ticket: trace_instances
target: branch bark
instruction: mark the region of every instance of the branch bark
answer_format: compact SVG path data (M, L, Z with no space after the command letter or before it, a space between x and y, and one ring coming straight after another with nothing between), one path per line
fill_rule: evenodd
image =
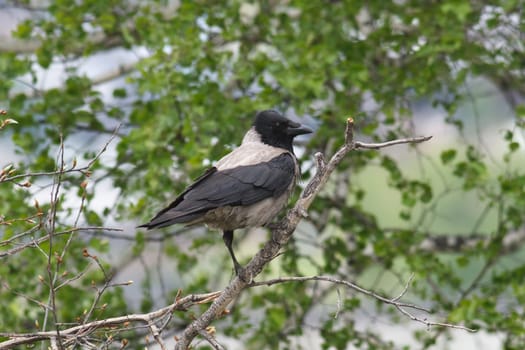
M353 132L354 122L352 118L348 118L345 133L345 142L327 163L321 153L315 153L317 172L308 183L294 206L272 232L272 237L252 259L241 273L233 279L223 292L204 313L192 322L183 332L175 347L176 350L186 350L197 335L223 314L226 308L241 292L252 284L254 279L263 269L267 264L277 256L281 248L288 242L301 219L307 215L307 211L314 199L328 180L332 172L349 152L360 148L367 149L378 149L399 144L427 142L431 137L421 137L402 139L381 143L373 144L354 142Z
M143 323L149 328L154 338L157 338L160 331L155 323L159 321L164 317L170 316L175 311L184 311L193 305L206 303L216 298L222 292L218 291L204 294L193 294L177 299L173 304L152 312L143 314L134 314L99 320L61 330L59 335L66 346L69 340L74 341L82 337L86 337L100 329L113 329L119 326L127 327L131 323ZM29 344L44 340L56 340L58 332L54 331L27 333L0 333L0 336L12 339L0 343L0 349L10 349L19 345Z

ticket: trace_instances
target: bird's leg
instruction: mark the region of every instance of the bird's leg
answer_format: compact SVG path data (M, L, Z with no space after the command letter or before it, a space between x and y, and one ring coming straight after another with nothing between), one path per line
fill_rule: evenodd
M263 226L265 227L272 231L275 230L284 228L284 225L280 222L282 221L278 221L276 222L272 222L265 225Z
M233 262L234 266L235 274L238 275L242 271L242 267L237 260L234 253L232 248L233 236L233 230L226 230L224 231L223 232L223 240L228 250Z

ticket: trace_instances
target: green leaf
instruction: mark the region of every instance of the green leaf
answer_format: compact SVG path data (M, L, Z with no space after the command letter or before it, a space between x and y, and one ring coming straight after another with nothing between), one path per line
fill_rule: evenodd
M37 48L36 52L37 60L39 64L42 68L48 68L50 65L53 59L53 52L43 45L38 48Z
M135 235L135 243L133 246L133 254L136 256L140 254L144 249L145 247L145 240L144 233L139 231Z
M109 251L109 247L110 248L108 239L102 238L92 238L89 242L89 246L99 252L103 252L105 253Z
M124 88L118 88L113 90L113 96L117 98L125 98L127 95L127 90Z
M21 39L29 39L31 35L33 27L33 22L29 20L25 20L18 24L18 25L15 31L13 31L13 35L18 38Z
M520 118L525 118L525 104L520 104L515 107L516 116L518 116Z
M454 160L455 156L456 158L457 151L454 149L450 149L442 152L440 157L443 164L447 164Z
M88 224L96 226L103 226L103 222L100 216L95 211L91 210L86 210L85 212L84 210L84 215Z
M284 309L280 308L269 308L267 311L267 316L270 323L270 327L273 329L277 330L282 328L287 318L286 319L286 314Z

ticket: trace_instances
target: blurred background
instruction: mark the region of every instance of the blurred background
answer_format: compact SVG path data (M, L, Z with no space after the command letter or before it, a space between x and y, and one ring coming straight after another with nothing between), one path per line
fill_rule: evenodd
M148 232L134 228L150 219L210 165L240 143L257 110L273 108L315 129L315 133L299 139L294 149L301 162L303 177L295 196L315 171L313 153L322 152L329 158L343 141L346 118L355 118L357 140L371 142L431 134L432 140L418 145L399 145L377 151L353 151L335 172L281 255L257 279L285 276L327 275L351 281L390 298L399 295L413 276L403 300L430 308L431 314L414 313L423 319L466 326L478 332L426 326L369 297L327 282L290 283L249 289L231 306L230 315L214 323L217 340L228 349L522 349L525 342L525 255L525 152L525 70L523 1L323 1L270 0L266 1L0 1L0 109L5 111L0 135L0 333L42 332L66 325L156 309L172 303L180 288L184 295L224 289L233 274L220 233L203 227L174 227ZM141 348L153 343L146 329L131 327L111 335L98 334L87 342L72 343L75 348L118 348L124 338L129 340L128 347ZM247 263L269 236L266 229L236 231L235 250L242 263ZM206 306L175 314L163 333L168 344ZM196 348L210 348L208 342L196 341Z

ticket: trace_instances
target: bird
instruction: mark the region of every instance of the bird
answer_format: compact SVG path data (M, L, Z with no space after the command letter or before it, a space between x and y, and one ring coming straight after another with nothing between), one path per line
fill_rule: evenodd
M300 175L300 168L293 149L293 141L296 136L314 132L310 128L287 118L275 110L264 110L256 113L252 126L245 134L240 145L215 163L182 192L165 208L161 210L148 222L139 226L149 230L177 224L193 225L206 224L209 228L222 230L224 243L230 255L236 276L241 273L242 267L235 256L232 246L234 229L268 226L287 203L290 196Z

